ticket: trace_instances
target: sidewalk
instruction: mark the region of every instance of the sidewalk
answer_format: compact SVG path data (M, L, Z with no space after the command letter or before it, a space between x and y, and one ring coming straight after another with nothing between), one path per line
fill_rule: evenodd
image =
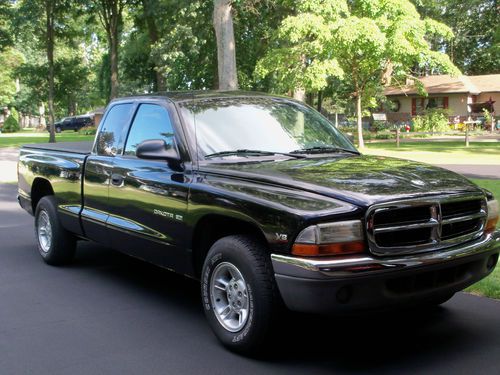
M19 152L17 148L0 148L0 183L5 182L10 182L17 181L17 163Z

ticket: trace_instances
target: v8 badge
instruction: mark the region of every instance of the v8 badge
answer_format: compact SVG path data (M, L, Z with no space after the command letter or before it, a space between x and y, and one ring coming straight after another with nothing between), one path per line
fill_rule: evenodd
M286 242L287 240L287 234L275 233L276 239L278 241L282 242Z

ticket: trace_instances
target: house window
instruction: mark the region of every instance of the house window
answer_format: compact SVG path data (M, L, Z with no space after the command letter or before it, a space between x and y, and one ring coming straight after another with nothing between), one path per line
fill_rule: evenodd
M413 116L422 114L424 112L425 108L425 99L423 98L412 98L412 114Z
M431 109L435 108L442 109L447 109L448 107L448 97L430 97L432 98L428 98L426 109Z
M425 98L412 98L412 116L423 114L426 109L432 109L436 108L447 109L448 107L448 97L431 97L427 99Z

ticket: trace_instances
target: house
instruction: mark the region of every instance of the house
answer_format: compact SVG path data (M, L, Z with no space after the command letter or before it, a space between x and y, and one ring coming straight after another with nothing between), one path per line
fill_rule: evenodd
M394 104L391 109L387 111L387 120L392 121L403 121L417 115L430 108L439 108L450 109L450 122L462 122L470 118L474 119L483 115L483 109L487 109L490 113L495 113L495 104L500 107L500 74L492 74L490 75L452 77L448 75L442 75L426 76L418 78L429 95L426 97L419 95L417 87L414 82L408 82L404 85L396 85L388 87L384 90L384 94Z

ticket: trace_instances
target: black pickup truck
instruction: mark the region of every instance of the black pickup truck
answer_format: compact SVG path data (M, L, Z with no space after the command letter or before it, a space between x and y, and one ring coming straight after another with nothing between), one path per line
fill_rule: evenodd
M58 265L72 260L77 240L91 240L201 281L201 301L211 328L225 345L240 352L255 350L265 339L282 308L311 313L335 313L406 306L429 306L443 303L459 291L488 275L496 265L500 248L500 233L494 229L498 218L498 203L491 194L459 175L430 165L397 159L362 155L327 119L308 106L287 98L247 92L198 92L122 98L109 103L93 144L66 143L26 145L20 150L18 195L21 206L35 217L35 229L39 253L48 264Z

